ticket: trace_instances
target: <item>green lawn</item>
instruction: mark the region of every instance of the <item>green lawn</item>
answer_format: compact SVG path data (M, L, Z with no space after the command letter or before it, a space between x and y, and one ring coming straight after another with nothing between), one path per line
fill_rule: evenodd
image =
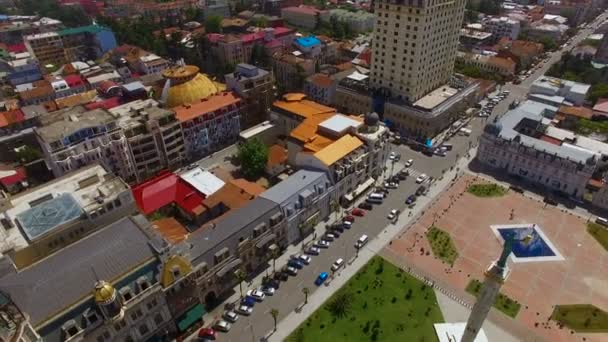
M486 184L474 184L468 187L467 191L472 194L478 197L499 197L505 195L507 191L507 189L499 185L492 183Z
M604 249L608 251L608 230L607 228L603 226L593 222L589 222L587 225L587 230L604 248Z
M428 240L431 246L434 256L439 259L448 264L452 265L458 257L458 253L451 239L450 234L434 226L429 229L429 230L426 234Z
M505 295L501 293L499 293L493 306L497 309L505 314L510 317L515 318L517 315L521 307L521 304ZM465 290L476 297L478 297L482 288L482 284L478 279L474 279L470 281Z
M433 289L381 258L376 256L365 266L299 327L291 334L287 341L311 341L318 342L329 341L333 342L342 341L413 341L437 341L433 327L434 323L443 322L443 316L438 306Z
M594 332L603 333L608 332L608 313L590 304L581 304L577 305L557 305L554 310L550 318L559 322L565 326L578 332Z
M608 121L594 121L586 119L581 118L578 122L576 129L576 132L582 135L588 135L594 133L604 134L608 134Z

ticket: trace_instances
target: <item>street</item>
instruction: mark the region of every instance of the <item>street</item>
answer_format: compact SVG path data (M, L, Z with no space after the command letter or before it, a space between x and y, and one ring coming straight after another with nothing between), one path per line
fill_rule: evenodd
M391 225L386 216L392 208L402 210L406 218L409 211L405 204L405 199L416 191L419 185L415 183L415 178L423 172L437 180L453 166L475 146L485 124L506 112L511 101L524 99L533 81L544 74L549 67L561 58L562 49L552 53L546 62L519 85L507 84L501 88L510 90L510 95L496 105L490 117L486 118L474 117L470 124L473 133L469 137L457 135L447 140L453 147L446 157L434 156L430 157L412 150L407 145L393 145L392 150L401 155L401 160L393 165L387 164L385 175L391 174L391 169L395 174L403 168L406 160L414 159L408 179L400 183L398 188L391 190L381 205L374 205L373 210L366 212L364 217L357 217L350 230L346 230L326 249L321 249L320 255L312 257L312 262L299 271L296 277L291 277L285 282L281 282L280 287L275 294L256 304L252 316L241 316L228 333L219 333L222 341L257 341L273 330L273 319L270 313L271 309L277 309L279 313L277 321L281 326L281 320L300 306L305 301L302 289L306 287L310 289L309 302L314 298L318 287L313 283L320 272L330 272L331 265L338 257L345 260L345 267L336 273L336 277L350 277L353 273L344 271L350 268L348 261L357 254L353 244L363 234L367 234L371 241ZM580 31L564 49L569 50L593 31L589 28ZM259 286L262 275L258 275L250 287L243 283L243 292ZM336 214L332 214L330 222L323 222L316 227L317 234L321 233L325 225L336 219L341 220ZM222 313L217 310L206 317L206 323L211 324ZM605 20L608 14L604 13L587 27L595 27L595 23ZM277 262L277 269L281 268L289 257L284 255ZM340 287L332 282L329 286L331 293ZM299 249L299 246L292 246L286 254L291 254ZM405 219L406 223L400 222L403 228L408 226L409 219ZM365 198L364 193L356 204ZM291 325L285 329L295 329ZM304 242L311 241L309 236ZM269 272L273 271L270 263ZM306 320L304 315L301 320ZM238 295L238 284L236 290Z

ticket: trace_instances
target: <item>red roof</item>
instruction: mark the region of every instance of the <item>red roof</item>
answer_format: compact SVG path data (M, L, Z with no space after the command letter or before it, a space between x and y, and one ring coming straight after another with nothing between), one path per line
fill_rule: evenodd
M26 52L27 51L26 47L24 43L20 43L18 44L10 45L8 46L8 50L9 52L18 53Z
M12 175L1 178L0 177L0 182L4 187L8 187L17 183L24 181L27 177L26 178L25 168L21 167L20 167L16 169L15 168L15 173Z
M80 76L81 75L68 75L62 78L66 81L66 82L70 88L82 85L84 84L84 82Z
M107 93L111 88L113 88L119 87L118 84L113 81L109 80L103 80L105 81L101 81L98 85L99 91L100 89L103 93Z
M209 33L207 36L208 40L213 43L214 43L220 40L223 36L222 34L216 33Z
M85 105L86 110L90 110L102 108L108 110L117 106L121 105L121 99L118 97L113 97L108 99L100 101L90 103Z
M157 176L132 188L132 192L137 205L144 214L148 215L172 203L176 203L177 205L188 213L193 214L195 209L200 206L205 196L178 176L172 172L164 171Z
M13 124L21 122L25 120L25 117L23 113L20 109L14 109L16 110L12 110L4 112L0 112L0 127L4 127L9 126Z

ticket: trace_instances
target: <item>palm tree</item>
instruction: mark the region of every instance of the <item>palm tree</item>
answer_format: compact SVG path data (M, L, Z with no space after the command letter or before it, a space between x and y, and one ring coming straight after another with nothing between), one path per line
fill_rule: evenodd
M246 277L245 273L240 269L236 271L235 274L236 277L239 282L240 296L243 297L242 286L243 281L245 281Z
M274 323L274 331L276 331L277 327L276 329L277 323L277 319L279 314L279 310L275 308L272 308L270 311L270 315L272 316Z
M345 317L349 313L352 303L352 299L350 293L343 292L337 294L333 301L328 305L329 310L334 317L339 318Z
M303 304L307 304L308 300L308 296L310 292L310 289L308 287L304 287L302 290L303 294L304 292L305 298L305 303Z

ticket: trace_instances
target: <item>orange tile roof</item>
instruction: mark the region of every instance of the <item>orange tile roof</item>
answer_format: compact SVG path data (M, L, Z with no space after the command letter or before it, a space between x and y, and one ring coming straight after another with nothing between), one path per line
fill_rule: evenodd
M580 106L563 106L563 105L559 107L558 112L559 113L569 116L573 116L578 117L580 118L591 119L593 115L593 110L589 108Z
M246 179L242 178L238 178L230 181L230 182L244 191L248 194L253 196L257 196L261 194L262 192L266 191L266 189L260 185L254 182L247 181Z
M21 92L20 96L22 100L26 100L43 97L49 96L54 93L54 89L48 81L41 80L34 83L35 88Z
M290 93L283 96L284 100L278 100L273 103L274 106L302 117L306 118L311 117L315 115L327 113L336 113L336 109L331 107L325 106L315 102L306 99L304 94L296 93Z
M176 113L177 119L181 122L185 122L232 105L239 105L241 101L239 97L234 92L222 92L192 104L187 104L172 108Z
M491 56L489 59L489 63L500 67L502 68L515 70L516 63L512 60L508 58L497 57Z
M232 210L242 207L249 201L255 197L231 182L224 185L224 186L214 193L205 199L203 202L204 207L208 209L213 208L217 206L221 203Z
M287 154L287 150L282 146L277 144L270 146L268 153L268 157L267 166L271 167L276 165L280 165L284 163L287 159L288 155Z
M334 116L336 113L321 113L305 119L304 121L290 132L290 136L304 144L305 149L312 151L317 152L334 142L335 140L317 133L318 125L322 122Z
M186 239L189 233L187 229L173 217L169 217L158 220L152 222L152 227L156 230L172 244L176 244Z
M61 98L55 100L58 109L60 109L68 107L72 107L78 105L86 104L94 100L97 95L97 90L90 90L90 91Z
M359 147L363 145L362 141L356 137L349 134L346 134L339 139L320 151L315 153L314 156L327 166L329 166L333 164L347 155Z

